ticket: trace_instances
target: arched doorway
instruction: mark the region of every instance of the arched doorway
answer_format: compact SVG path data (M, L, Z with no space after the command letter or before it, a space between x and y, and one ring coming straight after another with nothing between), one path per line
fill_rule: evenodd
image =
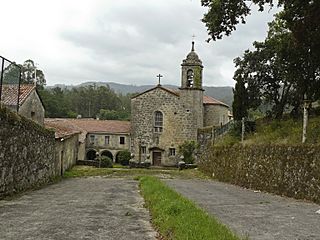
M113 155L110 151L106 150L102 152L101 155L102 156L106 156L110 158L112 161L113 159Z
M96 150L92 149L88 151L86 155L87 160L94 160L96 157Z
M116 163L120 163L119 160L119 155L120 151L116 153L115 157L115 161Z

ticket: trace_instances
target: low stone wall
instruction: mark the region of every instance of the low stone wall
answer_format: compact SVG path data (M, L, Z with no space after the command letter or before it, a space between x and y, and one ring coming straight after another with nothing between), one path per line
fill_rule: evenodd
M233 146L209 147L201 156L198 165L200 170L209 175L212 176L220 181L227 182L245 187L300 199L305 199L320 203L320 146L302 145L293 146L275 145L253 145L247 146L235 145Z
M0 198L38 186L47 183L55 177L56 168L55 157L55 145L54 132L48 130L36 123L7 110L6 108L0 108Z

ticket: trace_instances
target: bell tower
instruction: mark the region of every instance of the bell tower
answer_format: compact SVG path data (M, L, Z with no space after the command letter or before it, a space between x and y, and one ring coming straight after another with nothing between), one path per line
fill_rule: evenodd
M197 129L203 127L203 93L204 91L202 85L202 73L203 67L202 62L195 51L194 47L194 43L192 40L192 46L191 51L183 61L181 65L181 87L179 88L180 98L183 107L187 113L185 119L188 123L187 126L192 126L187 129L189 138L189 139L193 140L197 140Z
M181 88L179 89L188 89L203 90L202 87L202 73L203 67L202 63L194 49L194 41L192 41L192 46L191 51L183 61L181 65L182 69L181 70Z

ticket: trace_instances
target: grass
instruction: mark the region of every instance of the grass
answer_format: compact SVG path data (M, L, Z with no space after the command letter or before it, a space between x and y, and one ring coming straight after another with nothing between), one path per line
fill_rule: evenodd
M184 240L198 240L202 239L209 240L236 240L241 238L236 236L225 226L220 223L215 219L207 214L206 212L199 208L192 202L183 197L179 194L171 189L155 177L149 176L144 176L139 179L140 183L140 187L143 197L145 198L146 206L150 211L152 216L152 222L159 232L165 239Z
M257 120L257 127L256 132L245 137L245 144L300 144L302 139L302 119L292 119L278 120L268 121L264 119L259 119L261 120ZM310 118L307 130L307 144L320 144L320 117L314 117L316 116ZM227 135L221 139L217 141L217 145L232 145L236 143L239 143L240 139L230 135Z
M177 169L139 169L117 168L99 168L88 166L74 166L73 168L65 172L64 175L65 178L80 177L100 176L109 177L130 177L134 178L138 176L155 175L164 178L171 178L176 177L181 178L185 178L190 179L188 178L208 179L208 177L201 172L196 169L188 169L180 171Z

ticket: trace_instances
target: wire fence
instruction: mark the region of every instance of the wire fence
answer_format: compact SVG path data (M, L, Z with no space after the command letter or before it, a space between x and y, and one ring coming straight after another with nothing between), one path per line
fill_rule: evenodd
M14 111L19 111L19 97L20 93L21 73L21 67L7 59L1 56L0 57L0 102L1 106L5 106L10 109Z

